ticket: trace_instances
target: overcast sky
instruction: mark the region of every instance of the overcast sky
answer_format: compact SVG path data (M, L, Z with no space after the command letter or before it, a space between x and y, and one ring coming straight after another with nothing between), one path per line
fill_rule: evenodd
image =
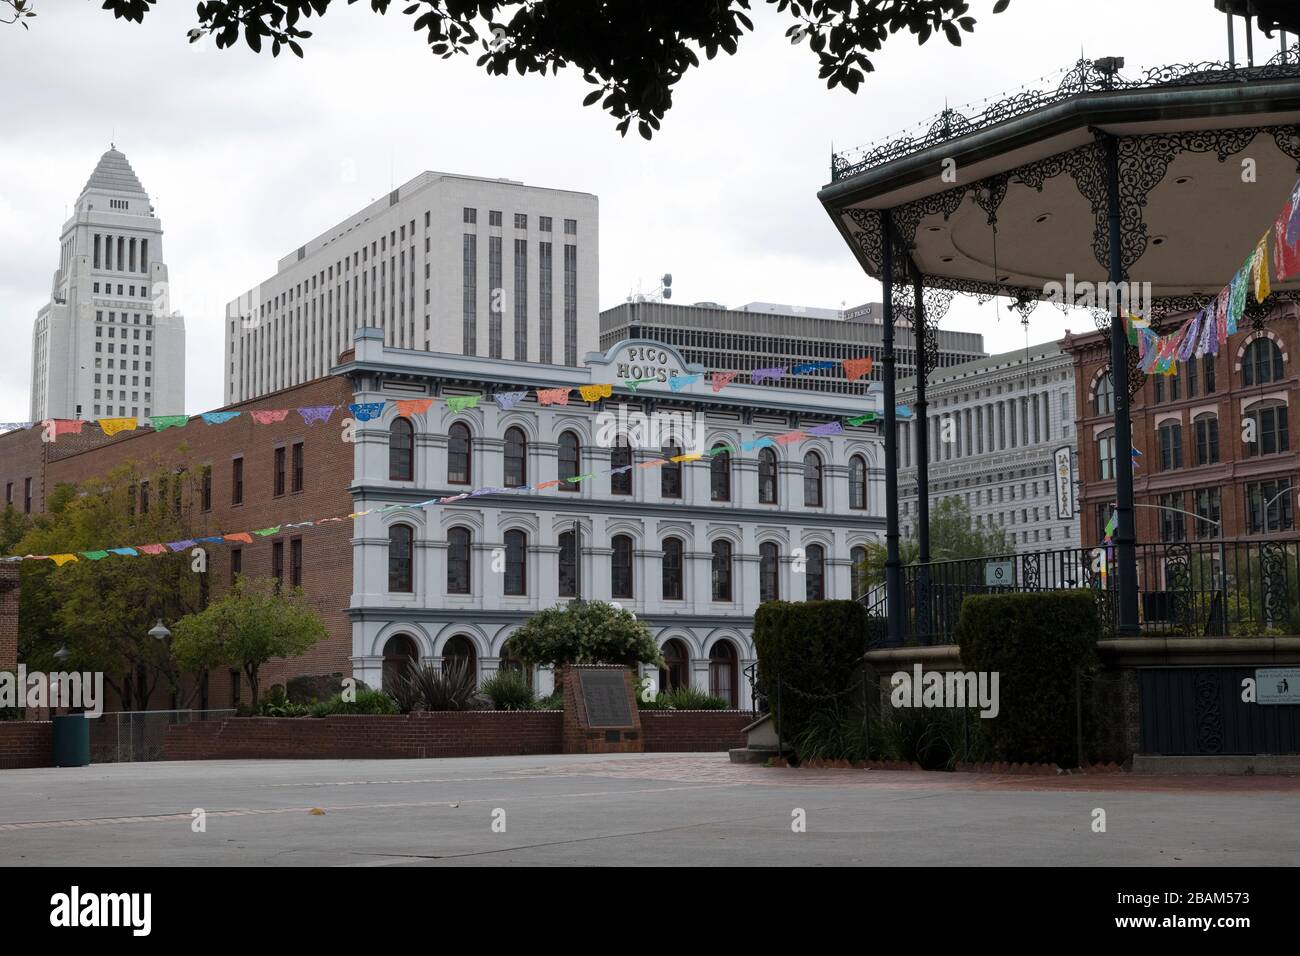
M936 38L920 48L909 35L891 37L858 95L825 89L814 54L782 37L788 21L756 4L755 33L743 39L737 56L706 60L680 84L662 132L651 142L618 136L607 113L580 105L590 88L572 68L555 77L487 77L465 56L449 62L432 56L396 3L387 17L345 4L313 24L304 59L188 45L194 3L165 2L140 25L127 23L83 0L38 0L30 31L0 26L0 87L6 91L0 137L0 313L7 347L0 352L0 421L28 418L32 322L49 294L61 225L100 155L115 140L150 193L163 227L173 306L187 323L187 411L219 407L224 302L274 273L276 259L425 169L521 180L528 184L594 192L601 206L600 302L605 309L668 270L674 275L674 302L710 300L733 306L755 300L834 308L879 298L879 284L865 277L815 197L828 178L830 148L864 144L926 121L945 106L1004 95L1087 56L1122 55L1129 76L1150 65L1226 58L1225 22L1210 0L1016 0L1007 13L992 17L993 0L972 0L978 24L959 50ZM991 353L1024 346L1024 332L1008 311L958 298L943 327L981 331ZM1041 342L1089 327L1089 319L1041 307L1031 316L1030 341ZM1278 44L1257 33L1257 54Z

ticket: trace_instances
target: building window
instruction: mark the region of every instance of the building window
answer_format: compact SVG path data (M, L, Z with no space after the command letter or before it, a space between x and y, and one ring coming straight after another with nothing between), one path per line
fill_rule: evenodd
M548 233L552 231L552 217L548 216L539 216L539 231Z
M558 594L562 597L577 597L577 590L578 566L576 548L576 534L572 531L560 533L559 540L558 571Z
M476 209L467 207L463 207L463 223L468 224L476 224Z
M273 492L274 496L282 496L285 492L285 486L286 450L284 446L277 446L274 451L274 487Z
M850 508L864 511L867 507L867 467L865 459L859 455L855 455L850 458L849 467L849 474Z
M611 583L611 595L616 598L633 598L632 538L626 535L617 535L612 538Z
M1214 393L1216 389L1215 380L1215 357L1207 353L1203 358L1203 366L1205 385L1204 393L1208 395Z
M532 668L526 665L524 661L518 657L510 641L508 639L501 649L498 668L499 672L508 672L512 671L524 677L529 687L533 686L534 677Z
M463 253L462 270L463 274L462 315L463 354L472 356L476 354L476 330L477 308L476 235L467 233L463 235Z
M806 554L805 580L806 586L806 600L811 601L825 599L824 574L824 547L815 544L807 547Z
M711 572L712 586L712 600L716 602L730 602L732 598L732 547L729 541L718 540L713 543L711 550L712 554Z
M1169 401L1177 401L1179 398L1179 377L1175 376L1166 378L1165 376L1156 376L1154 380L1155 382L1155 402L1158 403L1165 401L1165 382L1168 381L1169 385Z
M477 675L477 655L472 641L466 635L455 635L447 641L443 648L443 670L463 668L476 683Z
M864 596L868 592L867 570L866 566L868 558L868 554L866 548L862 546L855 546L850 551L851 592L855 600ZM1048 533L1048 540L1051 540L1049 528ZM981 524L977 517L977 526Z
M463 527L452 527L447 534L448 547L447 580L447 591L451 594L471 594L471 569L470 565L471 545L471 532Z
M390 693L394 691L398 684L416 664L418 660L417 648L413 640L405 635L396 635L386 642L383 651L384 658L382 668L382 686L385 691Z
M1193 422L1195 434L1196 448L1196 465L1202 465L1213 464L1219 462L1219 445L1217 415L1207 413L1197 417Z
M1100 377L1096 387L1094 403L1094 409L1097 415L1103 415L1114 414L1114 390L1113 381L1109 369ZM1156 382L1161 381L1158 376Z
M1197 395L1198 377L1198 370L1196 361L1193 358L1184 364L1185 371L1183 376L1185 380L1187 397L1192 398Z
M1194 510L1197 517L1194 523L1194 532L1196 539L1220 537L1221 505L1221 488L1202 488L1194 491Z
M242 548L232 548L230 555L230 583L232 587L235 585L239 576L242 572Z
M760 603L779 600L779 584L780 548L775 542L763 542L759 548L759 565Z
M632 450L625 439L620 439L611 450L611 466L614 470L610 478L610 494L633 495L633 480L631 467L633 460ZM622 471L617 469L628 469Z
M527 595L527 536L524 531L512 530L505 533L505 569L504 594L518 596Z
M498 210L489 210L489 226L496 227L500 227L502 224L502 212Z
M581 453L580 442L576 434L571 431L565 431L560 435L558 445L558 478L562 482L558 490L574 492L579 490L579 483L569 480L577 477L580 473L580 461Z
M731 458L729 452L716 452L721 446L714 446L714 453L710 459L710 493L712 501L723 502L731 501Z
M296 493L304 490L304 459L305 451L303 442L295 442L292 446L292 481L291 490Z
M775 451L769 448L761 448L758 454L758 490L760 503L771 504L778 504L778 460Z
M515 213L514 216L514 225L516 229L527 229L528 223L528 219L527 214Z
M1251 535L1293 529L1294 525L1290 478L1250 483L1246 485L1247 530Z
M415 442L414 428L409 420L398 416L390 425L388 438L389 448L389 481L413 481L414 446Z
M284 574L284 542L280 540L272 542L272 577L275 582L275 588L278 594L280 589Z
M1172 542L1186 540L1183 492L1175 492L1160 495L1157 500L1160 507L1160 537L1162 542Z
M1242 371L1244 386L1262 385L1281 380L1284 374L1281 349L1269 338L1262 336L1252 341L1247 347L1242 358Z
M661 497L680 499L682 495L682 462L672 462L672 458L680 456L681 452L676 446L670 445L663 448L660 456L665 460L665 464L660 467L661 483Z
M294 588L302 587L303 556L302 539L298 537L290 540L290 585Z
M1098 472L1100 480L1109 480L1115 478L1115 434L1113 430L1104 433L1097 438L1098 462Z
M822 485L822 460L818 452L808 452L804 458L803 464L804 504L808 507L819 507L823 504Z
M664 661L664 666L660 668L660 691L670 691L689 686L689 654L684 644L679 639L671 639L663 645L662 654Z
M33 479L30 477L24 479L24 514L31 514L32 510L33 490Z
M1166 471L1182 468L1182 451L1181 424L1176 422L1167 422L1158 428L1158 437L1160 453L1160 471Z
M472 458L470 430L464 423L456 422L451 425L448 432L448 483L464 485L471 483L472 471Z
M710 650L710 695L726 700L729 707L737 707L737 656L733 644L725 639L719 639Z
M210 465L206 465L202 468L201 477L201 512L210 512L212 504L212 470Z
M527 484L527 441L524 432L519 427L510 427L505 434L504 457L504 481L507 488L516 488Z
M674 537L665 538L662 544L662 584L664 600L682 600L684 591L683 586L683 545L681 539Z
M410 525L396 524L390 527L388 534L388 592L409 593L413 591L413 530Z
M1289 450L1289 438L1288 409L1286 404L1259 404L1247 410L1245 417L1253 422L1254 442L1247 442L1247 457L1253 457L1277 453Z

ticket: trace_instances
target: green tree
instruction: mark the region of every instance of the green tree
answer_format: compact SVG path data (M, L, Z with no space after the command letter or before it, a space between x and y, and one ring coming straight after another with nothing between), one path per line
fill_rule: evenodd
M15 509L12 504L6 504L3 513L0 513L0 556L7 556L12 554L19 543L31 527L31 521L29 517Z
M659 649L647 627L626 610L599 601L573 601L566 605L550 608L532 616L510 638L511 647L524 662L537 665L596 664L620 664L631 667L644 663L658 666L663 663Z
M154 688L164 679L177 689L165 644L147 636L156 620L173 621L199 608L204 600L206 573L194 573L189 549L152 556L108 556L94 561L83 556L60 567L46 561L24 562L20 606L20 657L32 667L101 671L125 708L146 707ZM192 503L196 497L188 466L171 464L130 462L83 484L56 486L17 547L23 554L70 554L192 539L195 535ZM60 662L53 655L65 646L69 655ZM179 448L182 463L188 455L183 443Z
M598 104L619 120L616 127L624 136L635 119L641 135L649 140L671 106L674 88L689 69L700 66L698 51L711 61L719 52L734 55L743 36L755 28L748 15L752 0L462 0L409 0L400 6L433 54L445 59L479 49L478 65L492 75L558 72L561 67L574 66L594 88L583 105ZM831 89L839 85L854 93L874 66L867 54L878 52L890 36L907 30L921 43L940 32L951 44L961 45L961 32L975 29L965 0L762 0L763 5L789 20L785 35L794 43L804 43L818 59L819 75ZM231 47L241 40L256 53L267 43L274 57L285 47L301 58L303 41L312 37L305 22L344 6L344 0L201 0L197 6L197 26L189 32L191 43L210 33L219 48ZM104 0L103 6L120 18L141 23L157 0ZM385 15L392 0L368 0L372 11ZM993 13L1005 10L1011 0L995 0Z
M326 630L318 614L304 603L300 589L282 590L274 579L253 579L241 577L225 595L201 611L184 616L173 626L172 652L179 666L187 670L197 671L220 666L238 666L248 678L254 707L258 705L260 667L273 658L287 658L302 654L326 636Z
M976 526L964 501L956 496L947 496L935 503L929 513L930 541L930 557L932 561L942 561L1014 554L1014 544L1001 527ZM866 547L867 559L855 566L854 572L866 590L883 585L887 546L881 542L870 542ZM919 540L913 536L899 541L900 565L918 564L920 552Z

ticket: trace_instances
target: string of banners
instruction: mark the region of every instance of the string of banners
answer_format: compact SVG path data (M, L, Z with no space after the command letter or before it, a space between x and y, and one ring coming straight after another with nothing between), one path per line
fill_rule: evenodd
M584 402L593 403L613 395L612 384L591 384L517 390L475 395L450 396L445 399L448 408L455 413L476 407L483 400L493 401L503 410L509 410L533 394L541 405L568 406L575 388ZM0 432L25 429L40 425L47 430L47 441L65 434L81 434L85 426L97 427L107 436L143 428L159 431L187 426L193 420L187 415L103 418L92 420L50 419L42 421L0 423ZM241 411L212 411L193 416L208 425L224 424L245 415L258 425L282 423L295 410L307 426L328 422L341 405L332 405ZM856 381L871 373L875 361L870 356L837 362L819 361L785 367L758 369L749 372L752 384L776 383L787 375L800 376L841 366L848 381ZM671 391L680 392L705 380L716 394L732 383L740 373L731 371L671 376L666 381ZM352 403L345 406L357 422L366 422L380 418L389 402ZM434 402L432 398L392 400L399 414L405 416L427 412ZM626 379L624 384L635 393L638 386L658 379ZM900 405L899 414L908 418L910 410Z
M206 536L175 541L46 555L33 554L3 557L0 561L51 560L58 566L81 561L99 561L111 556L134 557L178 552L208 544L252 544L255 537L268 537L285 531L357 519L369 514L444 505L488 495L540 492L566 485L573 485L601 476L618 474L676 463L699 461L718 455L791 444L809 438L843 434L846 426L858 427L877 420L875 411L744 442L740 446L720 445L702 453L685 454L602 470L561 479L553 479L511 488L483 487L455 495L433 498L414 504L400 504L312 520L281 524L254 530Z
M1249 295L1260 304L1271 294L1271 284L1300 276L1300 180L1296 181L1286 205L1248 255L1231 280L1210 302L1173 332L1162 336L1152 331L1148 320L1130 314L1126 319L1128 343L1139 348L1139 368L1143 373L1169 376L1178 375L1178 364L1208 354L1215 356L1231 335L1236 333Z

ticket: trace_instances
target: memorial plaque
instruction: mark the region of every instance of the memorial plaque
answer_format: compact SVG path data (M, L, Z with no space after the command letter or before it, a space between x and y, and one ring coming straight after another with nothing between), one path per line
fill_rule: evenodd
M625 727L635 726L623 670L611 670L579 669L578 674L587 720L587 725L594 728Z

